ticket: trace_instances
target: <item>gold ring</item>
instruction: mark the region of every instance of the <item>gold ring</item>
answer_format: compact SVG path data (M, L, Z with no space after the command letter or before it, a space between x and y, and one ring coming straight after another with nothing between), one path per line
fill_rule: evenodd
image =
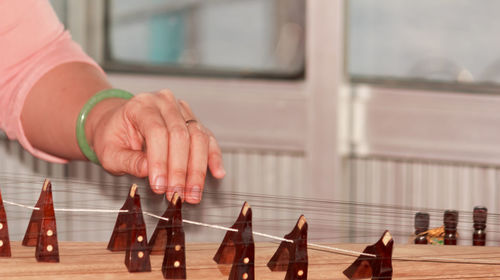
M188 126L189 126L190 123L197 122L197 120L193 119L189 119L191 120L188 120L185 122L187 127Z

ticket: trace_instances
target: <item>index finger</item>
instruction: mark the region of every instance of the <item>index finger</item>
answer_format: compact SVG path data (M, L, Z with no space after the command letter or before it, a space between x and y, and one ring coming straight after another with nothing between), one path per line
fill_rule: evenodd
M167 171L168 145L168 131L165 123L159 112L153 108L139 108L134 106L129 112L128 118L144 137L146 145L146 151L148 166L148 172L150 185L155 193L161 194L167 192L167 183L168 175Z

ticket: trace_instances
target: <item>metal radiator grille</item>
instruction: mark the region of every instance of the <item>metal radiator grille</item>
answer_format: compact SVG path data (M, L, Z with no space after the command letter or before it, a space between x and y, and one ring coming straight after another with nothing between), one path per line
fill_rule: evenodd
M66 165L48 163L35 158L21 148L18 143L0 137L0 170L3 178L0 182L0 186L4 199L14 201L28 205L34 205L38 198L44 177L53 180L54 207L119 209L124 202L129 186L133 183L139 184L143 210L161 215L166 208L163 196L152 194L145 180L124 176L114 176L105 172L99 167L87 162L72 162ZM230 150L223 153L228 176L220 182L208 177L203 202L199 205L185 205L184 218L229 226L233 223L244 200L249 200L257 206L262 201L261 196L268 199L285 194L294 193L297 197L306 191L303 182L303 155L294 153L285 153L239 150ZM57 212L58 237L62 240L103 241L108 239L116 218L115 214L98 214ZM262 205L261 210L254 209L254 219L257 226L261 220L261 230L281 235L291 228L301 211L284 212L276 211L269 206ZM21 209L14 206L6 205L11 238L18 241L22 238L31 214L30 209ZM218 241L223 233L209 229L186 225L186 237L191 241ZM148 229L152 232L157 221L147 216ZM287 216L292 216L291 221L287 220ZM278 222L270 222L278 218Z
M443 223L443 215L444 209L454 209L460 211L459 224L459 233L462 238L461 244L470 244L470 237L472 233L472 213L473 207L481 205L486 206L489 212L487 228L489 245L497 244L500 237L498 218L494 213L498 213L498 202L500 198L500 171L499 167L477 166L458 164L374 158L354 158L347 161L350 177L350 200L369 205L384 205L389 207L356 207L357 215L352 215L355 220L357 216L358 222L354 221L352 231L357 232L362 231L365 226L372 232L379 232L387 227L404 230L396 230L399 241L407 242L407 237L413 230L413 215L420 210L429 212L431 216L431 227L440 227ZM363 211L370 211L371 222L362 218ZM365 241L362 236L353 241Z

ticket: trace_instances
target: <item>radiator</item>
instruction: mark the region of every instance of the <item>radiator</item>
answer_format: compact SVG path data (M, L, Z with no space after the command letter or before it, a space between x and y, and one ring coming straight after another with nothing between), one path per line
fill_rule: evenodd
M237 216L244 201L248 201L253 208L254 218L254 229L270 234L282 236L293 227L301 212L300 208L294 209L295 205L289 205L285 207L277 207L281 202L280 197L284 194L294 193L298 197L306 191L303 182L303 155L299 153L286 153L239 150L224 150L223 154L227 175L224 180L219 181L208 177L202 203L198 205L183 204L184 218L196 221L231 226ZM28 205L34 206L40 193L44 178L50 178L53 186L54 204L55 208L119 209L125 200L129 188L132 183L138 184L141 197L143 210L159 215L163 214L166 204L163 196L154 194L144 179L139 179L129 176L112 176L93 163L76 161L65 165L48 163L33 157L16 142L0 137L0 187L4 200L12 201ZM109 239L117 214L100 214L56 212L59 240L96 241L104 241ZM31 210L5 204L8 217L9 229L12 241L22 239L31 214ZM187 241L216 242L221 240L225 232L191 225L185 225ZM158 220L145 215L148 230L151 234Z

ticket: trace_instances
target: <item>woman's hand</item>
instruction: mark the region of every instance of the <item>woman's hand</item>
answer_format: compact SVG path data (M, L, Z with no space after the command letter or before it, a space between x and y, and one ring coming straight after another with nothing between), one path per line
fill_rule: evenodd
M169 90L164 90L156 93L142 93L129 100L117 98L105 99L94 106L87 117L85 125L85 131L87 139L105 170L115 174L129 174L141 177L149 176L149 181L154 192L163 193L170 199L175 190L189 203L198 203L201 198L207 167L217 179L225 176L220 149L212 133L202 125L185 102L178 101ZM98 92L111 87L102 71L87 63L71 62L56 67L43 76L32 88L26 98L21 115L21 120L26 137L33 146L39 150L64 159L86 159L77 144L75 129L76 122L79 112L87 101Z
M177 191L188 203L200 203L208 166L215 178L223 178L225 174L222 161L221 151L214 136L195 116L186 102L178 101L170 91L163 90L156 93L140 93L130 100L116 99L106 99L97 104L89 114L86 125L86 135L104 169L113 174L129 174L139 177L149 176L149 181L153 191L157 193L166 193L168 200Z

